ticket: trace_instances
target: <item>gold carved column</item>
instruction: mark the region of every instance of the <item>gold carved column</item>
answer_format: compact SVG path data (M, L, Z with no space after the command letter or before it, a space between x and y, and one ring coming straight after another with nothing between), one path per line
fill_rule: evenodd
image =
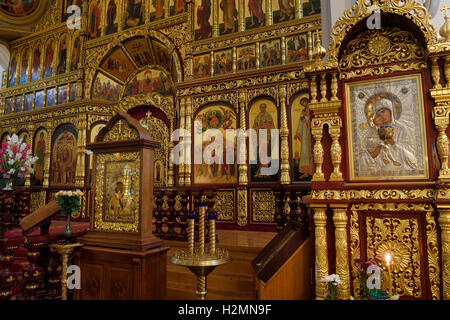
M273 19L272 4L272 0L266 0L266 12L265 17L266 21L265 25L268 26L273 24Z
M441 245L442 265L443 299L450 300L450 204L444 205L437 205L440 215L438 219L441 231Z
M185 175L184 177L185 169L185 153L184 149L186 148L181 148L178 169L178 184L182 187L185 183ZM186 98L181 98L180 101L180 126L179 128L182 132L185 128L186 103ZM179 139L179 143L183 143L182 144L183 147L185 143L185 137L180 135Z
M338 298L342 300L346 300L350 299L350 271L348 250L347 227L347 209L348 205L346 204L338 205L340 204L332 204L331 207L334 213L333 218L335 229L335 239L336 261L336 272L339 276L343 284L339 286L338 293Z
M167 186L169 187L173 187L174 185L174 172L173 159L173 155L174 143L171 138L170 138L169 143L169 154L168 173ZM172 136L172 134L174 130L174 122L172 118L170 120L169 137L173 137Z
M44 170L43 185L44 189L49 187L50 177L51 153L51 143L54 129L53 125L51 121L50 121L46 123L47 133L47 137L45 147L45 153Z
M185 138L186 147L185 150L186 151L185 158L185 170L184 174L185 174L184 182L186 186L190 186L191 184L191 172L192 164L191 153L192 137L191 133L192 123L192 98L190 97L186 99L186 115L185 126L187 135Z
M75 185L78 187L84 187L85 181L85 165L86 151L87 135L86 131L87 127L87 116L84 114L80 114L77 120L78 123L77 128L78 133L77 150L77 163L76 174Z
M328 256L327 239L327 222L326 211L327 207L325 203L324 205L315 205L311 207L314 212L313 219L315 227L314 234L315 232L315 294L317 300L323 300L328 290L327 283L320 281L329 274Z
M299 19L303 17L303 0L295 0L295 19Z
M195 9L194 8L194 0L187 0L187 10L188 14L187 29L185 47L185 55L186 55L184 64L185 68L185 80L193 80L193 61L192 46L194 30L193 25L194 27L194 18L193 14Z
M212 14L213 24L212 29L213 37L218 37L219 35L219 0L214 0L211 2L212 6Z
M240 109L239 107L240 117L240 127L238 139L239 139L239 185L248 185L248 177L247 154L247 149L246 140L247 142L246 133L247 129L246 120L246 103L247 97L245 91L241 91L239 94L239 103Z
M245 8L246 2L243 0L239 0L238 9L239 7L238 14L238 31L240 32L245 31L246 27L245 18Z
M342 149L339 140L341 132L342 122L340 118L335 118L331 120L332 125L329 129L329 132L332 139L331 152L331 157L332 163L334 168L331 174L329 181L343 181L342 173L340 171L340 164L342 160Z
M291 181L290 176L289 151L289 145L288 141L289 131L287 123L287 109L286 102L287 88L286 84L279 87L280 104L281 116L281 127L280 131L281 143L281 184L290 184Z
M314 138L315 142L313 149L314 157L313 155L316 170L313 176L312 181L325 181L324 173L322 171L322 167L324 156L324 151L323 146L321 141L323 136L322 121L314 119L312 122L312 134Z

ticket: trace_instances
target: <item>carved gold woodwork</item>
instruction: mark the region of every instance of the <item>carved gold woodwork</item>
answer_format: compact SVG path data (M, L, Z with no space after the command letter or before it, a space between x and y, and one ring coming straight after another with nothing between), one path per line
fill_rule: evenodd
M422 293L420 278L421 263L420 254L425 254L419 252L420 242L418 235L420 231L417 218L379 217L375 215L367 217L365 226L367 235L367 259L375 257L383 258L387 251L393 256L393 274L396 290L400 295L407 295L415 297L421 297ZM433 299L440 299L440 282L439 249L437 240L436 219L433 207L429 204L413 203L365 203L351 205L350 228L350 245L351 267L353 286L353 294L357 296L359 289L358 273L355 259L361 258L359 212L368 211L409 212L413 211L426 213L426 244L428 268L427 273L430 280L430 288Z
M272 223L275 221L274 217L275 209L275 197L273 191L263 190L255 190L251 190L252 204L252 221L256 223Z
M235 208L235 190L219 190L216 195L215 200L214 208L217 215L217 221L230 222L236 221L234 216Z
M326 205L324 205L319 207L311 206L314 211L313 219L315 227L314 231L315 233L314 238L315 236L315 294L317 300L323 300L328 290L326 283L321 281L325 276L329 275L328 262L327 234L327 228Z
M183 186L185 182L185 166L186 168L185 157L186 157L184 148L182 148L180 152L180 162L178 166L178 185ZM180 103L180 110L179 114L180 118L180 128L181 130L185 130L185 126L186 106L186 100L181 98ZM186 142L186 137L180 137L180 143L183 143L183 146Z
M326 190L312 190L311 195L312 200L389 200L432 200L441 198L444 199L450 195L450 189L441 189L437 190L433 189L413 189L409 190L405 189L389 189L367 190L335 190L330 189Z
M441 231L441 243L442 265L442 277L443 283L442 287L443 293L443 299L450 300L450 205L437 205L440 214L439 219L439 224Z
M247 221L248 213L247 215L248 210L247 199L247 190L245 189L238 189L237 194L237 208L238 206L237 214L238 214L237 218L237 222L238 226L243 227L247 225Z
M139 138L138 133L135 129L130 127L124 120L119 120L105 135L103 139L104 142L121 141L134 140L138 140Z
M355 5L350 9L345 11L343 15L339 18L332 29L331 40L328 51L328 56L330 61L337 61L340 49L345 38L354 27L361 21L367 18L373 14L373 6L378 7L382 13L390 13L395 15L402 16L411 21L418 26L423 34L427 45L431 45L438 42L437 34L436 30L429 20L430 16L427 10L418 2L414 0L374 0L370 2L362 0L357 0Z
M333 221L335 226L335 239L336 261L336 274L338 274L342 282L339 288L338 293L338 298L342 300L348 300L350 297L350 271L348 255L347 227L347 204L341 205L333 204L331 206L334 213L333 217Z
M46 197L46 192L44 191L41 191L37 192L33 192L31 193L30 206L30 211L33 212L38 209L44 206L45 205Z
M185 156L185 180L184 182L186 186L192 185L191 184L191 146L192 140L191 140L192 118L192 98L190 97L186 99L186 110L185 108L186 117L185 124L187 136L186 137L186 150L188 151L186 155Z
M247 142L246 132L247 128L246 113L246 108L247 96L245 91L239 91L240 117L240 125L239 138L238 136L239 142L239 185L248 185L248 176L247 155L247 147L246 140Z
M286 85L281 85L279 89L281 116L281 126L280 130L281 144L281 167L280 165L281 173L281 184L290 184L291 180L290 176L289 149L289 144L288 139L289 135L289 131L287 123L287 116L286 93L287 95Z

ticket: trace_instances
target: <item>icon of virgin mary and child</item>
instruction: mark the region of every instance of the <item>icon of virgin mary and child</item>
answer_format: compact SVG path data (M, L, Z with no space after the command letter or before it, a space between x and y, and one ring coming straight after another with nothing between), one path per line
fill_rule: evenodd
M370 127L366 139L363 140L363 147L364 151L361 160L363 165L371 169L393 172L401 172L417 170L418 164L413 147L414 143L413 127L406 124L399 120L401 111L400 101L389 99L385 95L381 95L375 99L375 102L367 104L366 109L366 113Z

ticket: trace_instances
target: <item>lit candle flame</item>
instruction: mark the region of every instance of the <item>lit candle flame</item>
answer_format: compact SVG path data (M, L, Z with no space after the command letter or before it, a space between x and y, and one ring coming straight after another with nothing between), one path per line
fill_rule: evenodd
M387 265L389 265L391 260L391 256L388 252L385 257L385 258Z

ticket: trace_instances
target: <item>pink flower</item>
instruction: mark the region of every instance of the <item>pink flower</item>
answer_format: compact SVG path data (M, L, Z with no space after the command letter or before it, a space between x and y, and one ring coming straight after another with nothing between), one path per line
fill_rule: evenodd
M0 164L2 164L4 162L2 158L0 158Z
M4 153L3 149L0 149L0 155L1 157Z
M0 173L4 173L5 171L4 172L3 168L0 167Z
M26 151L22 153L22 159L26 159L27 155Z
M10 179L10 174L4 173L3 174L3 178L6 179Z
M7 143L9 142L3 142L2 145L2 149L7 149L9 144Z
M15 145L11 147L11 149L13 153L17 153L19 150L18 146Z
M29 150L31 148L30 144L27 144L24 150L25 152Z
M18 178L22 178L21 179L24 177L22 171L21 171L17 174Z

